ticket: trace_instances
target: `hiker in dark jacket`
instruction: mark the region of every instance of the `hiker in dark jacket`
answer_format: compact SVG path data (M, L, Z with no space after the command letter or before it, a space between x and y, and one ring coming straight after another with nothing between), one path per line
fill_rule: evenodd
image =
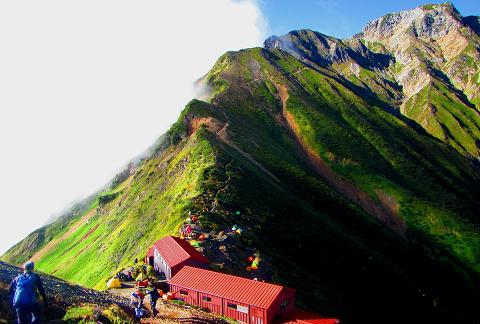
M147 291L148 296L149 294L150 299L150 303L152 315L152 317L156 317L157 312L156 307L157 300L161 297L159 292L158 291L155 287L152 287L151 289Z
M31 323L41 323L40 314L41 310L38 295L42 296L45 306L47 301L46 296L41 279L37 274L33 273L34 267L34 262L26 262L24 265L24 272L16 277L12 282L9 289L9 293L12 298L14 308L15 308L18 324Z

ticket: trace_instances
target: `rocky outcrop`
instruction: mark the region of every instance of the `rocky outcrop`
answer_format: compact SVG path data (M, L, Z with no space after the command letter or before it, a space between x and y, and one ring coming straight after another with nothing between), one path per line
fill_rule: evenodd
M450 3L438 5L427 5L410 10L403 11L396 13L386 15L368 23L362 30L363 38L368 39L388 39L400 34L417 37L437 38L445 35L454 30L462 27L461 16L455 8Z

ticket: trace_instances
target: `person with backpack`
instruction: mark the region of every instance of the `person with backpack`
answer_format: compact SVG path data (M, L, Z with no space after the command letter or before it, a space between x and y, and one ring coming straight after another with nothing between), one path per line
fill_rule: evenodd
M9 289L9 293L12 298L14 308L15 308L18 324L31 323L41 323L40 313L41 309L38 296L40 295L43 299L44 305L47 306L47 301L46 296L41 279L37 274L33 273L34 267L34 263L29 261L24 264L24 272L18 275L12 282Z
M130 296L130 306L133 306L135 311L135 315L137 319L138 319L142 318L145 313L145 312L142 306L143 306L143 300L145 296L138 288L137 290L131 293Z
M157 300L161 297L159 292L158 291L155 287L152 287L151 289L147 291L148 296L149 294L150 300L150 304L152 315L152 317L156 317L157 313L156 306Z
M130 306L135 306L136 304L136 307L141 308L143 305L143 300L145 297L145 296L138 288L137 290L131 293L130 296Z

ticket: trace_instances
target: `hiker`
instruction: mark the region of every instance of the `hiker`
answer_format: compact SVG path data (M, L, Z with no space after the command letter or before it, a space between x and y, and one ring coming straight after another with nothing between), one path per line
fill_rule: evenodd
M186 227L187 223L185 222L183 222L183 224L180 230L180 236L182 239L186 237L187 237Z
M131 293L130 298L130 306L135 306L135 308L141 308L143 305L143 300L145 296L138 288L136 291ZM135 305L136 303L136 307Z
M124 282L128 280L127 274L126 276L123 272L120 272L118 276L119 279Z
M37 274L33 273L34 267L34 263L30 261L24 264L24 272L20 274L12 281L9 289L9 293L12 298L14 308L15 308L18 324L31 323L41 323L40 315L41 309L38 297L40 294L46 307L47 301L46 296L41 279Z
M138 288L136 291L131 293L130 298L130 306L133 306L135 310L135 315L137 319L139 319L143 316L145 312L142 307L143 305L143 300L145 296Z
M192 230L190 224L186 224L185 229L186 237L190 237L191 236Z
M149 294L150 300L150 304L152 315L152 317L156 317L157 312L156 307L157 300L161 297L159 292L158 291L155 287L152 287L151 289L147 291L148 296Z

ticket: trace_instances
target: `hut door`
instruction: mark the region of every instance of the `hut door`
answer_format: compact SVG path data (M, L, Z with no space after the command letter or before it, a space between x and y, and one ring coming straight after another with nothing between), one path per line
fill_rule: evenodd
M250 317L250 324L264 324L263 321L264 313L262 309L251 307L250 312L251 316Z

